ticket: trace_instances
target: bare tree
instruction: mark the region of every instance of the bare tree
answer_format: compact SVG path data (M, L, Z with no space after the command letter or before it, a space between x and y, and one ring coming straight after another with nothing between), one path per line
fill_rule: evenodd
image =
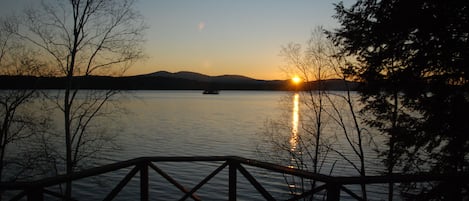
M0 181L11 181L23 177L35 175L30 170L34 169L34 163L36 162L33 158L37 158L38 155L32 156L30 152L30 146L12 146L12 144L31 144L32 138L41 133L46 129L49 122L47 118L40 114L39 109L33 111L29 108L32 105L37 105L38 92L32 84L27 89L0 89ZM10 30L18 23L11 19L5 18L0 19L0 76L33 76L38 75L44 65L33 56L34 52L23 44ZM8 170L8 179L4 173L8 165L12 167ZM32 157L16 157L29 155Z
M365 153L364 149L365 139L365 133L366 129L362 126L360 119L358 118L359 108L357 108L357 99L351 95L351 86L346 82L350 79L354 79L347 73L347 60L340 56L337 51L331 55L330 65L333 66L337 76L344 81L345 90L345 94L333 93L326 97L331 104L331 108L329 115L334 122L341 128L347 142L353 152L358 158L359 166L358 166L341 153L337 151L336 152L349 162L349 163L362 177L366 177ZM345 103L345 110L339 108L335 102L338 102L332 96L338 97L340 101ZM361 186L363 199L367 199L366 187L364 183ZM336 51L336 48L331 49ZM347 118L348 115L351 118ZM369 146L372 143L368 143Z
M278 132L285 132L285 129L269 129L266 133L271 136L271 141L282 150L290 153L290 156L301 162L292 165L297 168L306 169L315 173L332 174L335 165L337 161L331 163L328 167L330 169L324 169L325 161L330 160L332 153L336 154L353 167L362 176L366 176L363 128L357 115L357 110L355 102L355 98L351 93L351 86L347 86L349 77L346 73L347 58L339 57L338 49L327 36L323 28L319 27L313 31L310 39L304 48L299 44L290 44L282 48L281 54L284 58L287 64L286 71L291 75L297 75L301 77L304 82L302 87L300 87L301 99L300 104L301 110L301 128L297 137L298 148L292 149L285 144L281 143L278 137ZM336 93L328 91L328 84L330 79L343 80L343 85L347 90L344 92ZM358 160L352 158L342 150L338 150L334 145L338 138L345 138L348 145ZM362 198L367 198L365 185L362 185ZM312 180L311 185L314 188L316 182ZM278 126L283 124L277 123L269 126ZM331 130L339 128L339 132Z
M81 90L76 78L97 75L122 75L133 62L143 57L141 46L143 42L143 33L146 28L140 15L134 9L135 0L72 0L68 1L52 0L44 0L38 9L26 10L25 23L17 28L16 33L23 40L40 49L40 54L48 63L56 76L65 77L64 90L55 96L57 106L63 114L63 136L65 147L65 174L72 174L84 159L98 152L105 144L108 139L94 129L99 127L98 119L111 114L113 106L107 103L119 92L114 90ZM71 198L71 180L66 185L65 196Z

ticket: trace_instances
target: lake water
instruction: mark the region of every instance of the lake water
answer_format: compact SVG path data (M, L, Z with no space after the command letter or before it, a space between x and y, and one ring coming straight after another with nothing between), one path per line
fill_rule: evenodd
M141 156L175 156L188 155L192 156L203 155L236 155L251 158L256 157L256 143L265 121L279 114L279 100L286 92L242 91L222 91L220 95L204 95L199 91L140 91L131 93L135 96L128 99L122 103L129 111L128 115L124 117L126 126L122 132L126 134L118 137L122 139L117 143L122 146L121 155L130 158Z
M201 91L132 91L117 97L125 110L116 121L107 122L106 127L117 135L114 140L119 149L103 152L100 159L95 165L105 164L145 156L216 156L233 155L272 162L281 162L272 160L268 153L274 153L266 139L266 132L271 128L269 122L285 122L285 136L290 136L293 128L301 135L303 122L307 122L308 118L304 115L295 116L295 97L292 92L266 91L223 91L218 95L203 95ZM74 183L74 195L82 200L91 200L102 199L125 175L131 169L125 169L93 178L85 179ZM157 163L158 167L163 169L188 188L192 188L221 163L200 163ZM250 168L252 172L270 193L277 197L287 198L290 191L285 181L289 179L283 175L276 175L263 170ZM227 200L227 170L226 169L196 193L205 200ZM179 199L182 194L170 184L150 170L150 198L161 200L172 200ZM325 160L323 171L335 175L357 175L356 171L344 160L336 154L330 153ZM245 180L239 178L238 189L238 200L264 200L260 194ZM329 139L336 148L353 159L352 151L345 142L344 137L337 137L337 130L332 123L325 130L329 132ZM139 188L138 175L124 189L119 195L117 200L133 200L138 199ZM370 174L377 174L382 167L374 152L368 147L365 151L369 157L367 164ZM377 193L369 193L373 199L379 200L382 195L383 186L371 186L371 190ZM305 107L298 106L299 113L304 114ZM334 171L330 170L333 165ZM286 157L284 161L290 160Z

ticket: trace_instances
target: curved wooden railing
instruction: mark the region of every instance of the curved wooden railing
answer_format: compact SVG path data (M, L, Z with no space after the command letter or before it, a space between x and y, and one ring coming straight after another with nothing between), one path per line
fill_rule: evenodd
M292 175L305 179L310 179L323 183L315 188L298 195L293 195L289 200L298 200L325 190L327 201L340 200L340 193L343 192L358 200L364 200L343 185L364 184L395 183L420 182L444 181L468 185L469 179L469 173L460 173L448 175L423 174L415 175L404 175L396 174L385 176L350 177L344 176L330 176L319 174L265 162L233 156L208 156L206 157L143 157L115 163L85 170L69 175L62 175L30 182L0 183L0 192L11 191L21 191L9 200L18 200L22 199L43 201L46 194L60 198L64 198L62 194L45 189L51 186L63 184L70 180L73 181L115 171L126 168L133 167L129 173L108 193L104 200L113 200L132 178L138 173L140 173L140 200L149 200L149 169L152 169L185 194L179 200L185 200L189 198L196 200L201 200L195 193L200 188L226 167L229 167L228 188L227 200L236 200L237 196L237 172L241 173L266 200L276 200L251 174L244 166L250 166L288 175ZM215 161L224 162L222 164L191 189L186 188L157 166L154 162L202 162L205 161Z

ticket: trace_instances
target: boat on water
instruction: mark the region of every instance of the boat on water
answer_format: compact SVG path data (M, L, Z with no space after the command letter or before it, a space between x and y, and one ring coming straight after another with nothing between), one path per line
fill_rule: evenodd
M214 95L219 94L219 90L209 89L210 90L205 90L204 89L203 94L216 94Z

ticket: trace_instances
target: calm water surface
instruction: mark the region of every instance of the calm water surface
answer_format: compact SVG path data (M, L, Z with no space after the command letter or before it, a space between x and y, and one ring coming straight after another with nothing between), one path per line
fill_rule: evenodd
M121 146L120 155L108 156L112 158L127 159L142 156L194 156L217 155L236 155L251 158L256 157L256 143L265 122L279 114L280 110L279 102L281 97L285 96L286 92L242 91L222 91L220 95L204 95L199 91L139 91L132 92L133 98L125 99L122 103L129 111L128 115L122 117L126 126L123 129L118 141Z

